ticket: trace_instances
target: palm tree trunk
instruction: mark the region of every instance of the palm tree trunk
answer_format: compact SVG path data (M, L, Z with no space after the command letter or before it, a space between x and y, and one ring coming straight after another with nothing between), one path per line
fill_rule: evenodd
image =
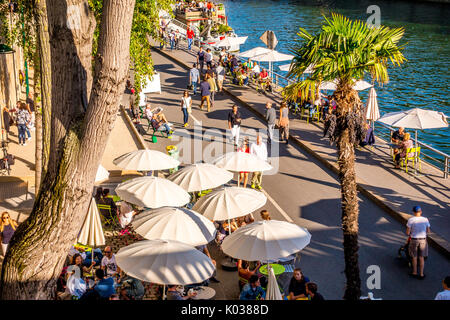
M345 273L347 281L345 290L344 299L349 300L358 300L361 295L361 284L358 259L358 219L359 213L358 198L356 184L356 178L354 165L355 161L355 157L352 128L348 126L348 114L353 111L357 94L350 86L344 83L339 85L335 93L337 100L337 126L338 134L337 141L338 155L339 177L341 188L341 200L343 240L345 263Z

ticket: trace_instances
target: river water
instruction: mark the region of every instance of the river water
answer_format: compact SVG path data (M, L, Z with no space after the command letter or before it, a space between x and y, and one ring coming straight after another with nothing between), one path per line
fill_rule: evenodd
M352 19L367 20L370 15L366 12L369 5L379 5L381 12L381 24L391 27L405 27L404 41L405 45L404 55L409 60L400 67L389 67L390 82L383 86L375 85L381 114L415 107L440 111L450 116L449 88L450 80L449 68L450 62L450 5L407 1L365 1L319 0L297 1L287 0L283 1L265 0L223 0L230 25L239 36L248 36L247 42L241 46L241 52L259 46L265 46L259 38L266 30L274 31L279 42L276 49L287 54L298 38L297 34L299 26L311 33L317 33L324 22L323 14L328 16L331 11L341 13ZM450 155L450 128L420 130L418 139ZM276 63L274 71L280 74L287 74L276 67L289 62ZM366 101L368 90L360 92L361 100Z

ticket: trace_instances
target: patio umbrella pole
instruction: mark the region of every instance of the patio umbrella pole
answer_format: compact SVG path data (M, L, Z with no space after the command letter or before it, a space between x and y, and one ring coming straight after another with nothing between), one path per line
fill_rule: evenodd
M162 296L163 299L161 300L165 300L166 299L165 294L165 284L163 284L163 298Z

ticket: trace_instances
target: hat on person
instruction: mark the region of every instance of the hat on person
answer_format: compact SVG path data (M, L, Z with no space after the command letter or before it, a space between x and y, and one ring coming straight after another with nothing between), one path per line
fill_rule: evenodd
M421 212L422 211L420 206L414 206L413 208L413 212L417 213L415 212Z

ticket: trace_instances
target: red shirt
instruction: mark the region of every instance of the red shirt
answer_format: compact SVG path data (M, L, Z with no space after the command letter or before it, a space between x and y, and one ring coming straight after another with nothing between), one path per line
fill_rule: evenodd
M268 75L267 71L261 71L260 74L260 78L264 78L268 77Z
M212 6L212 4L213 3L209 2L207 4L207 9L211 10Z
M187 38L192 39L193 39L194 35L195 35L193 30L191 29L187 31Z

